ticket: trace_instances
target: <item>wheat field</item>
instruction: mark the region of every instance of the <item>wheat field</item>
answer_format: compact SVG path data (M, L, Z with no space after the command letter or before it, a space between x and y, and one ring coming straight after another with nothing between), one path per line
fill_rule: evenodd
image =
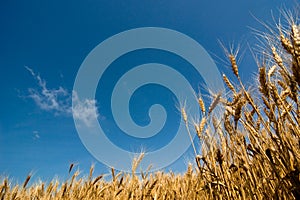
M78 171L73 172L71 164L69 171L72 177L64 182L53 181L48 184L42 182L29 184L31 176L27 177L23 184L15 185L6 177L0 184L0 200L17 199L300 199L300 101L299 97L300 79L300 27L296 19L286 11L284 15L288 25L279 24L268 33L262 32L256 32L263 41L257 58L258 70L256 78L257 83L247 87L241 80L237 58L237 53L232 50L225 51L232 69L234 80L230 80L224 73L223 78L228 91L214 96L211 105L206 105L200 97L198 100L202 118L197 121L193 119L182 109L183 118L187 128L187 134L196 133L201 144L201 149L195 152L195 164L190 164L183 175L162 171L153 173L145 172L138 174L134 174L144 154L134 160L132 166L132 173L117 173L112 168L111 172L112 178L108 181L101 175L95 176L91 167L89 176L81 179ZM225 110L224 115L220 117L214 116L212 112L218 106L222 106Z

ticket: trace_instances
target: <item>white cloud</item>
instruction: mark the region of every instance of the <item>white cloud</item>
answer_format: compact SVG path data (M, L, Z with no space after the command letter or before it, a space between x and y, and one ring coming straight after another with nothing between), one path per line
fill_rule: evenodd
M67 114L71 112L70 105L70 99L71 101L70 95L67 90L60 86L56 89L48 89L46 83L46 81L41 78L40 75L35 74L33 70L28 67L26 67L26 68L37 81L38 85L38 89L30 88L28 90L29 94L28 97L34 100L34 101L39 108L46 111L52 111L56 114Z
M63 114L69 116L73 115L74 118L80 120L86 124L87 126L91 126L93 119L97 119L98 115L98 110L96 104L96 99L86 99L80 100L76 92L77 91L73 91L71 96L68 90L60 86L56 89L51 89L47 88L46 81L41 78L40 75L34 73L32 69L28 67L25 67L37 81L38 87L37 89L31 88L28 89L29 94L28 97L32 99L40 109L45 110L43 111L53 112L57 115ZM73 110L72 107L72 97L73 99Z
M77 91L73 91L73 110L72 110L74 118L83 121L88 127L92 126L92 122L99 116L96 105L96 100L94 99L88 99L80 100L76 92Z

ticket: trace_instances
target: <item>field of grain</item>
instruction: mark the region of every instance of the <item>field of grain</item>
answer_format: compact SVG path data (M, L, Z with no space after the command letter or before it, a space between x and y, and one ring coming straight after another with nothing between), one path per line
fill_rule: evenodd
M235 79L230 81L227 75L223 75L224 82L227 86L228 92L215 95L210 106L206 105L201 98L197 99L203 116L199 121L192 120L182 107L183 118L187 126L187 134L193 134L189 127L194 127L201 144L201 150L195 150L195 165L190 165L184 175L160 172L135 174L117 173L112 169L112 181L106 181L102 175L98 176L93 175L93 166L90 170L90 175L86 178L78 178L78 172L74 172L70 165L71 178L63 182L53 181L48 184L43 183L29 184L31 176L28 176L22 185L13 185L10 180L4 179L0 184L0 199L123 199L300 199L300 101L299 97L300 79L300 27L290 14L284 13L288 26L279 24L268 33L256 32L264 42L260 45L261 50L258 54L257 61L259 69L257 73L257 83L248 87L241 81L237 59L237 53L232 50L226 51ZM223 117L214 116L212 110L219 105L223 106L225 110ZM143 154L133 162L132 172L135 172ZM198 156L197 152L202 152Z

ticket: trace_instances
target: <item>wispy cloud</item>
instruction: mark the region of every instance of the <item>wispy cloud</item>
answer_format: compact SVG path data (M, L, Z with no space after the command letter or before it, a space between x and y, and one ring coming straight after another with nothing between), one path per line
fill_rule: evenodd
M33 100L40 109L45 111L52 112L56 115L61 115L72 116L76 119L83 121L87 126L91 126L91 120L98 117L98 113L96 105L96 99L86 99L80 100L77 94L74 90L71 95L68 90L60 86L55 89L48 88L46 81L42 79L40 75L35 73L31 68L25 67L31 74L37 82L38 86L37 88L29 88L28 90L29 94L27 96ZM73 105L74 105L72 110L72 97L73 99Z
M37 130L33 131L33 139L36 140L40 139L39 131L35 131Z
M69 114L71 111L70 106L70 102L71 100L69 92L67 90L60 86L56 89L51 89L47 88L46 81L44 80L30 68L29 67L25 67L37 81L38 87L37 89L33 88L29 88L28 90L29 94L28 97L34 100L34 101L39 108L46 111L51 111L55 113L56 114Z

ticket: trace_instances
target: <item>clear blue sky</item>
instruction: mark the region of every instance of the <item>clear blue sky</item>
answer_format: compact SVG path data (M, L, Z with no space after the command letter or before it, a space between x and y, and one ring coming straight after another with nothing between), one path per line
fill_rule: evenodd
M253 17L272 23L271 10L277 17L279 8L283 6L289 8L294 4L294 0L266 0L240 1L236 0L222 1L213 0L207 1L192 0L188 1L171 0L153 1L103 1L99 0L75 1L40 1L36 0L20 1L11 0L0 2L0 96L1 100L0 109L0 174L8 175L17 179L23 180L29 172L33 172L35 176L45 179L50 179L55 175L66 177L69 163L78 163L79 168L86 174L92 163L96 163L96 173L108 173L108 168L93 157L87 150L78 136L70 110L71 101L70 97L77 72L83 61L92 49L106 39L118 33L129 29L143 27L160 27L172 29L183 33L200 43L211 55L221 72L230 73L224 61L224 53L217 40L222 40L226 46L231 43L241 44L241 52L245 51L241 72L243 79L248 80L257 69L247 47L247 43L253 44L254 38L249 27L264 29ZM174 171L181 171L185 168L186 156L168 168ZM132 148L127 137L117 136L116 143L124 148ZM133 115L141 125L148 122L142 120L140 110L133 109ZM152 148L158 148L164 145L167 141L162 140L153 144ZM137 59L132 55L122 62L134 63ZM54 95L59 105L51 104L49 95ZM156 93L148 92L150 100L156 102ZM171 126L177 127L179 122L175 120ZM142 52L137 52L135 56L144 56ZM103 94L97 94L98 99ZM108 127L111 121L106 121ZM156 58L160 58L156 51ZM147 103L136 106L143 106Z

